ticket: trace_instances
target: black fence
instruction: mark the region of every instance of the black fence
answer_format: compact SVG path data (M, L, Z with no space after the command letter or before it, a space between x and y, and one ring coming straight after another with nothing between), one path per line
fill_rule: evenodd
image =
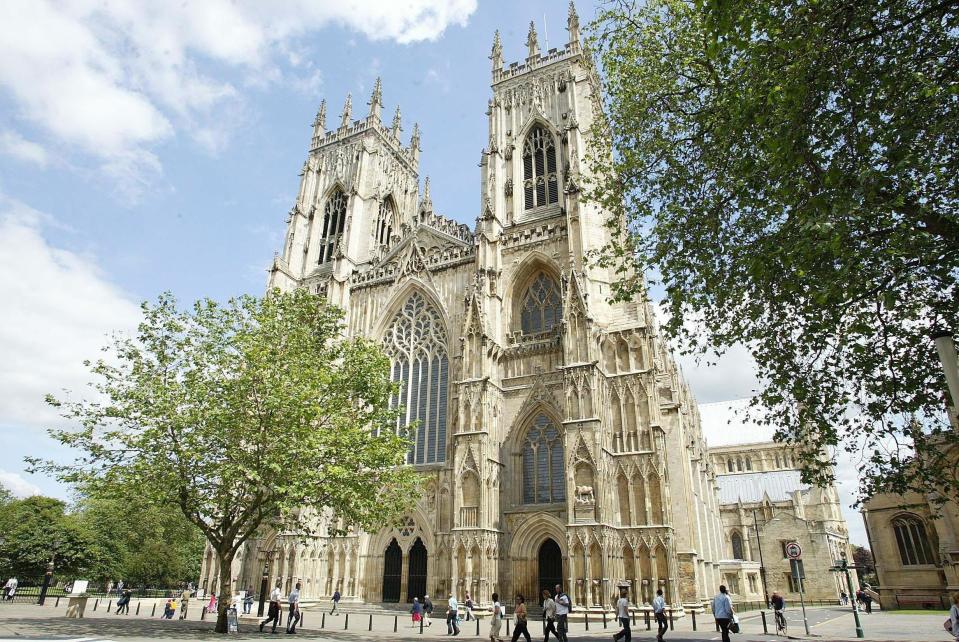
M44 577L18 578L18 584L11 598L7 589L2 589L0 604L12 602L37 602L42 589ZM159 588L153 587L123 587L131 591L131 599L143 599L173 597L179 597L184 587ZM90 583L84 593L92 597L107 600L111 598L118 599L122 593L114 587L108 592L105 584L96 584ZM46 595L47 599L60 597L64 598L69 596L70 583L58 579L54 576L47 590ZM5 584L8 579L1 579L0 585Z

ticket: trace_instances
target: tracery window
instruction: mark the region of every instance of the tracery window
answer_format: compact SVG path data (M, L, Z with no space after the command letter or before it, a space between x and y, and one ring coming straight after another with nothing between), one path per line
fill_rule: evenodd
M413 443L407 458L408 463L417 464L441 462L445 460L447 431L448 387L449 368L446 330L438 311L418 292L413 292L386 331L383 341L385 351L392 361L392 379L400 383L400 390L391 405L403 409L397 425L397 429L415 422L419 423L413 436Z
M324 209L323 227L320 239L318 263L322 264L332 260L337 245L342 237L346 218L347 196L342 190L336 190L329 198Z
M903 565L934 564L935 562L932 553L932 549L924 525L918 517L910 515L898 517L892 521L901 559Z
M380 203L377 222L374 232L376 243L381 246L388 244L393 233L394 213L394 204L392 198L387 197Z
M550 330L562 320L562 304L558 284L544 272L540 272L524 293L521 302L521 328L524 334L540 333Z
M744 554L743 537L737 532L733 532L731 538L733 559L740 560L745 560Z
M523 442L523 502L529 504L565 502L564 451L562 435L554 423L544 415L540 414L536 417Z
M558 202L558 185L555 144L552 136L544 127L537 125L528 134L525 141L523 151L524 183L524 209L528 210Z

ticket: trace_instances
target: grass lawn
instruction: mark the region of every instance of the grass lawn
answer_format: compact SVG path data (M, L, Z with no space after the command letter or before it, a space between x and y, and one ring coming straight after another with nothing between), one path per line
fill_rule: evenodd
M915 615L939 615L947 617L949 616L949 610L931 609L897 609L897 610L887 611L892 614Z

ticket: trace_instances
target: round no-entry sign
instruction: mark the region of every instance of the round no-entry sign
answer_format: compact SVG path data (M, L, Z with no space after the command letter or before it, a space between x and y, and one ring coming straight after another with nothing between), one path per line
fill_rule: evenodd
M796 542L790 542L785 545L785 550L787 558L792 559L800 559L802 552L801 546Z

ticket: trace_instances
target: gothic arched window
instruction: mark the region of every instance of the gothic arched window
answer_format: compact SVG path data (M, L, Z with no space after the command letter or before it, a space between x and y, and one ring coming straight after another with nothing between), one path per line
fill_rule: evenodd
M895 518L892 523L895 533L901 559L903 565L935 564L932 553L932 549L924 525L920 519L912 514Z
M392 198L388 197L380 203L377 221L374 232L376 244L380 246L388 245L393 232L394 218L394 204Z
M558 183L555 145L552 135L543 127L537 124L529 133L526 138L523 149L524 193L524 209L528 210L558 202Z
M439 313L419 292L413 292L386 331L383 342L385 352L392 360L392 379L400 383L400 390L392 405L404 408L398 422L398 428L418 421L407 463L419 464L441 462L445 460L447 429L448 387L449 368L446 331Z
M733 460L728 458L726 462L727 466L727 472L731 472L730 473L734 472L734 467Z
M564 502L565 498L564 453L562 434L553 422L544 415L539 414L526 434L523 444L522 458L523 462L523 503L530 504Z
M740 560L745 560L744 552L743 539L739 532L733 532L731 538L733 559Z
M532 283L523 294L521 302L521 328L524 334L531 334L543 332L550 330L562 320L562 304L558 284L544 272L540 272Z
M745 458L745 467L746 471L752 471L752 462L750 457Z
M336 247L342 236L346 218L347 196L342 190L337 189L329 198L325 206L322 230L319 247L318 263L322 264L331 261Z

